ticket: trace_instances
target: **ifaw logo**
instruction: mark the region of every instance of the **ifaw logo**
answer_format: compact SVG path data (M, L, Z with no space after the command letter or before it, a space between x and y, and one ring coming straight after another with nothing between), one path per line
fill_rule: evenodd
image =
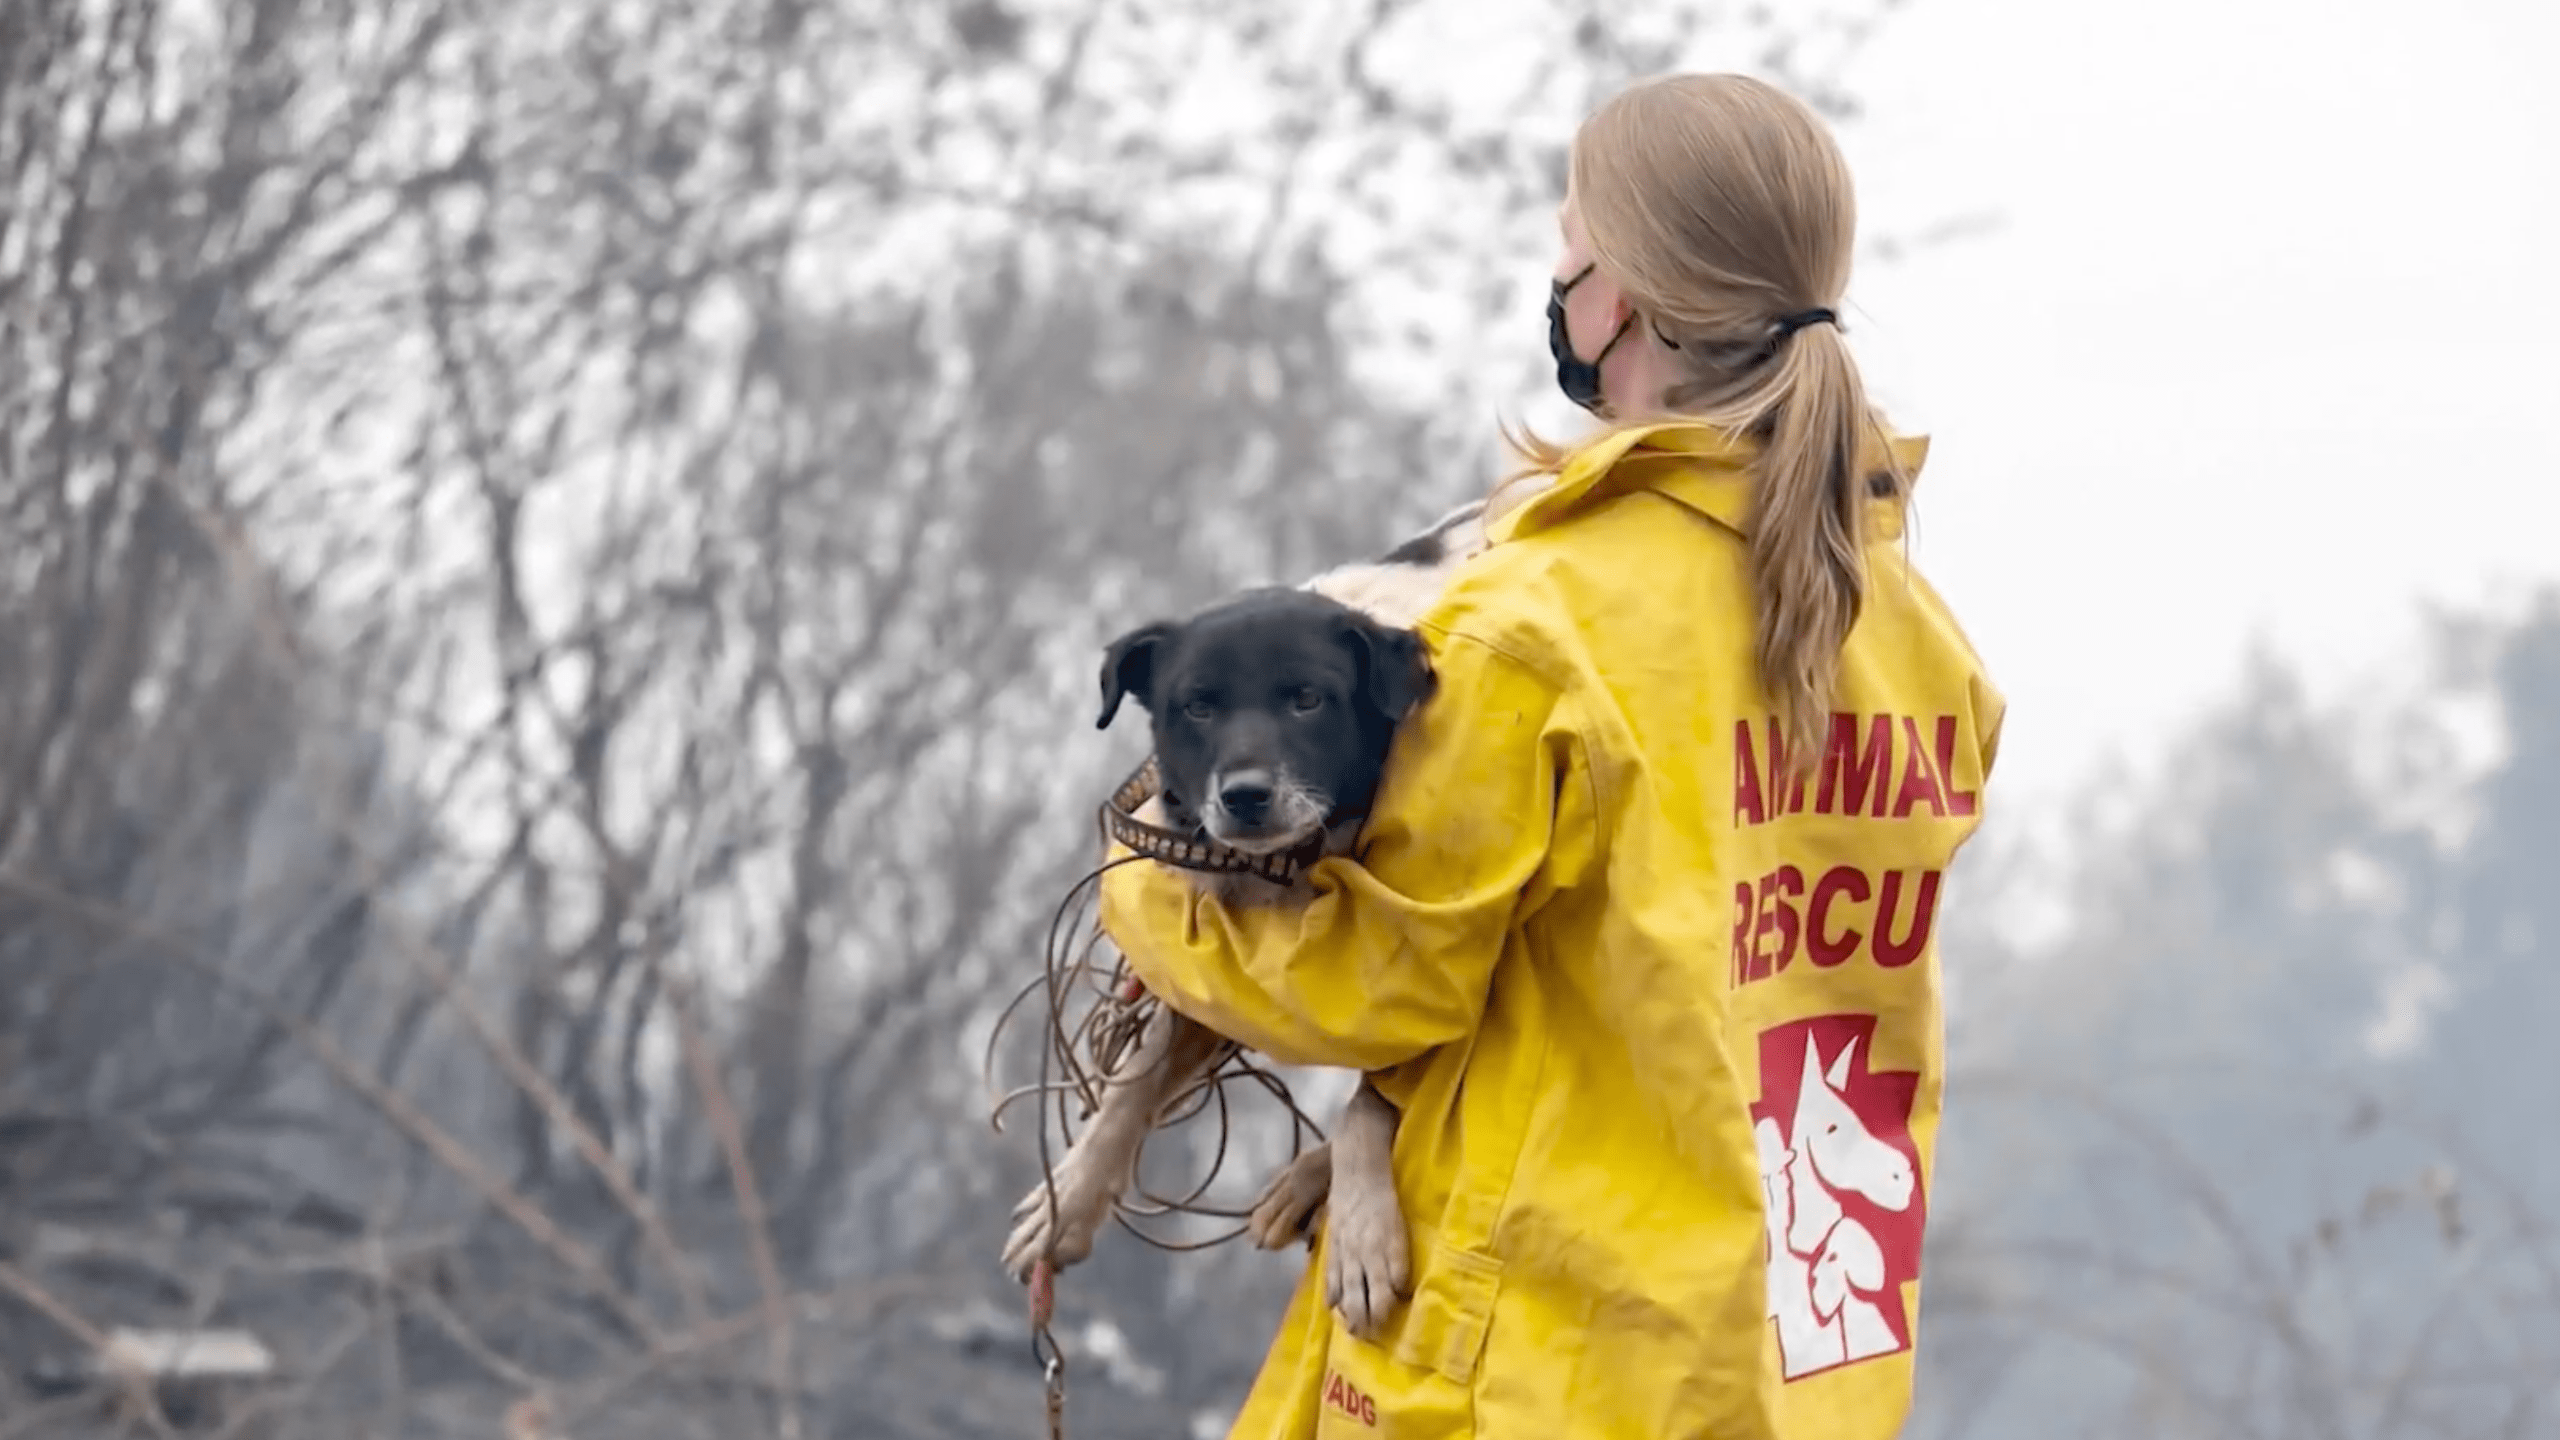
M1767 1209L1767 1312L1775 1323L1785 1377L1790 1380L1909 1349L1910 1333L1901 1287L1918 1277L1925 1214L1919 1172L1908 1126L1917 1079L1915 1073L1869 1071L1867 1053L1876 1021L1872 1015L1834 1015L1775 1027L1760 1035L1761 1099L1752 1109Z

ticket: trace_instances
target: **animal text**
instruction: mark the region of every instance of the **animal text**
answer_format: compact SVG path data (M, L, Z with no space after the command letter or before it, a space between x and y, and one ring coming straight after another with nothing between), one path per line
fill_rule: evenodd
M1784 816L1804 814L1903 819L1918 815L1942 818L1973 817L1979 810L1978 791L1959 788L1954 778L1959 725L1955 715L1936 716L1926 737L1919 716L1832 714L1822 756L1810 773L1791 773L1786 738L1774 718L1757 727L1745 719L1735 723L1733 816L1736 827L1760 825Z

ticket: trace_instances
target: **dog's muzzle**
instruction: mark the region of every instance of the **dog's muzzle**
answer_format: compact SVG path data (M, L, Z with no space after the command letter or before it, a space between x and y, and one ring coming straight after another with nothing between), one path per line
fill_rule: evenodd
M1320 834L1330 805L1323 795L1286 774L1259 767L1246 767L1213 775L1210 795L1201 810L1205 830L1217 842L1254 855L1287 851Z

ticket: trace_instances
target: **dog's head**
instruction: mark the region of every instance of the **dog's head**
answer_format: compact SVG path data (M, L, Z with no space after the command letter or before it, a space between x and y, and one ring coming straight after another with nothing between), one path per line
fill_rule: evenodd
M1395 727L1431 690L1432 678L1421 640L1321 595L1295 588L1251 591L1183 621L1150 623L1111 643L1101 669L1102 708L1097 725L1107 728L1125 696L1134 696L1149 713L1168 815L1180 826L1199 825L1218 842L1252 854L1290 850L1333 821L1366 812L1376 789Z

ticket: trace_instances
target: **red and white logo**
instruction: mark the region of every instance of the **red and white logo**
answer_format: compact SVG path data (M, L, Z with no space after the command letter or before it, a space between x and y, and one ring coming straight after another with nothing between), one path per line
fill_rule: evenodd
M1910 1329L1901 1287L1919 1276L1925 1210L1917 1155L1908 1127L1918 1076L1911 1072L1877 1072L1867 1069L1874 1015L1832 1015L1774 1027L1759 1036L1761 1100L1751 1108L1766 1202L1768 1316L1775 1322L1784 1374L1788 1381L1910 1349Z

